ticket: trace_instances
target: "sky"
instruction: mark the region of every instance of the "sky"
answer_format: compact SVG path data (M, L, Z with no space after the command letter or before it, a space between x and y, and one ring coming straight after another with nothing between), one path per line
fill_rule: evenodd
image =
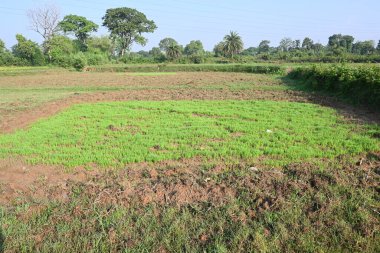
M271 40L271 46L277 46L280 40L285 37L301 40L305 37L310 37L316 42L326 44L330 35L338 33L353 35L357 40L380 40L380 18L378 18L380 7L380 0L318 0L314 1L300 0L273 0L269 1L261 0L163 0L56 0L48 1L32 0L0 0L0 37L9 48L16 43L15 36L18 32L34 41L41 43L42 37L29 28L29 21L26 14L28 10L48 4L57 6L60 10L62 18L66 15L73 14L84 16L101 26L103 17L107 8L124 7L134 8L144 13L150 19L154 20L158 28L153 34L146 34L149 43L144 47L134 46L132 51L148 50L157 45L162 38L171 37L177 40L180 44L185 45L192 40L201 40L206 50L211 50L230 31L237 31L243 39L245 48L256 46L263 40ZM96 35L108 35L107 28L101 27Z

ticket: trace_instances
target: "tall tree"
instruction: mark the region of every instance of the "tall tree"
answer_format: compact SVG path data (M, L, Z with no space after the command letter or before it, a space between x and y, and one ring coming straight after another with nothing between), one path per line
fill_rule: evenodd
M103 26L107 27L110 32L113 39L118 39L120 50L119 55L124 56L125 52L130 50L133 43L136 43L143 46L147 44L147 39L141 35L144 33L153 33L157 28L153 20L148 20L146 16L142 13L134 9L123 7L121 8L108 9L103 19Z
M269 52L270 48L270 41L268 40L265 40L261 41L258 47L259 54L260 53L265 53Z
M84 17L75 15L68 15L64 17L64 18L58 25L61 30L66 33L70 33L74 34L77 39L80 43L82 51L86 51L87 50L87 46L86 42L92 32L96 32L99 26L93 22L89 20Z
M290 51L293 47L294 44L292 39L290 38L284 38L280 41L279 48L280 50L284 52Z
M224 43L223 51L225 55L230 57L232 58L233 56L238 54L243 50L244 46L241 36L236 32L231 31L230 34L226 35L224 38L223 45Z
M313 44L314 44L313 40L308 37L305 37L302 43L302 48L308 51L312 49L313 48Z
M301 47L301 41L300 40L296 40L295 39L294 44L295 49L300 49Z
M169 60L173 60L177 59L181 56L182 52L182 50L181 46L173 44L171 45L167 48L166 55Z
M224 41L220 42L214 46L213 51L215 57L219 57L224 56L223 47L224 49L224 42L222 42Z
M28 10L27 15L29 19L30 23L30 28L39 34L43 37L43 45L44 53L49 54L50 49L48 41L56 34L58 30L57 28L60 17L60 11L56 6L52 5L45 5L45 6L38 8Z
M330 35L328 44L330 48L334 49L341 48L345 50L343 51L350 52L351 52L353 47L354 37L350 35L335 34L331 36Z
M376 49L379 53L380 51L380 41L379 39Z
M375 52L375 42L371 40L369 41L365 41L361 42L361 41L356 42L353 46L353 51L354 53L363 55L367 55L371 54Z
M186 45L184 49L184 53L188 56L201 55L204 53L204 50L202 42L199 40L194 40L196 41L192 41L187 45Z
M159 47L163 52L167 52L168 48L173 45L179 45L179 44L175 39L171 38L167 37L169 38L166 38L162 39L159 43Z
M37 43L34 42L30 40L27 40L23 35L19 34L16 35L17 44L12 47L13 54L17 57L21 59L25 60L32 65L42 65L44 62L44 58L42 53Z

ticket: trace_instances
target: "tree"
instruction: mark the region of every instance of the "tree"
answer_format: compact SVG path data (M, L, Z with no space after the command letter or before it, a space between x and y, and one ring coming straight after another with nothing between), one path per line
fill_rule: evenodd
M316 43L312 45L312 49L316 52L318 53L323 52L321 51L325 48L324 47L321 43Z
M261 41L258 47L259 54L260 53L265 53L269 52L270 46L270 41L268 40L265 40Z
M179 45L179 43L175 40L172 38L168 38L170 37L162 39L159 43L159 49L160 47L161 51L166 52L169 47L173 45Z
M231 58L235 55L240 53L243 49L244 45L241 36L236 32L231 31L230 34L226 35L224 38L223 45L224 43L223 51L225 55L231 57Z
M3 53L5 50L5 44L0 38L0 53Z
M163 58L164 55L163 54L160 48L158 47L154 47L149 51L149 55L155 59L159 59Z
M34 42L30 40L28 40L22 35L17 33L16 38L18 43L17 44L13 46L12 50L14 55L19 58L22 59L26 60L28 62L32 65L41 65L45 62L44 61L43 55L37 43Z
M338 48L342 48L347 52L352 52L354 37L349 35L348 35L335 34L331 36L330 35L328 44L330 48L334 49Z
M215 56L217 57L224 56L224 50L223 52L224 46L224 42L219 42L219 43L215 45L213 51Z
M376 49L379 53L380 51L380 41L379 39Z
M75 35L75 36L78 40L80 42L82 51L86 51L87 50L87 46L86 42L89 37L91 32L96 32L99 26L93 22L89 20L84 17L75 15L68 15L64 17L64 18L58 25L61 30L66 33L71 33Z
M46 43L57 33L58 29L57 28L60 16L60 12L59 12L58 8L53 5L46 5L39 8L28 10L27 15L31 24L30 28L42 36L44 41L43 43L44 53L49 54L49 43Z
M313 48L313 44L314 44L313 40L308 37L305 37L302 43L302 48L308 51L312 49Z
M280 50L284 52L290 51L293 48L294 44L292 39L290 38L284 38L280 41L279 48Z
M153 20L148 20L146 16L142 13L134 9L123 7L121 8L108 9L103 19L103 26L107 27L110 32L113 39L118 39L120 50L119 55L123 56L127 50L129 51L133 43L136 43L143 46L147 44L147 39L141 35L144 33L153 33L157 28Z
M99 53L106 53L111 54L113 51L113 47L112 42L108 36L103 36L99 37L90 37L87 41L88 52Z
M294 48L296 49L300 49L301 45L301 41L299 40L295 40L294 43Z
M192 41L187 45L186 45L184 49L184 53L188 56L196 56L202 55L204 54L204 50L202 42L199 40L195 40L197 41Z
M258 48L254 47L250 47L248 48L244 50L243 50L241 54L243 55L252 56L257 54L258 50Z
M169 60L173 60L177 59L181 56L182 52L182 50L181 46L173 44L174 45L171 45L167 48L166 55Z
M353 46L353 51L354 53L363 55L367 55L371 54L375 52L375 42L371 40L369 41L365 41L361 42L361 41L356 42Z

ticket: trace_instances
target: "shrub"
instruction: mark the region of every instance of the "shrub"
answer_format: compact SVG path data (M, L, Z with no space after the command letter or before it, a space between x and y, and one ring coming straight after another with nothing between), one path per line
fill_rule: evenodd
M87 63L86 59L83 54L78 54L74 56L72 62L72 66L78 71L82 71L87 64Z
M330 65L326 66L320 65L314 65L306 67L300 67L293 70L288 74L289 78L304 80L306 85L313 89L326 91L339 94L349 98L352 102L362 104L368 105L377 109L380 109L380 68L376 66L350 66L342 64L344 65Z

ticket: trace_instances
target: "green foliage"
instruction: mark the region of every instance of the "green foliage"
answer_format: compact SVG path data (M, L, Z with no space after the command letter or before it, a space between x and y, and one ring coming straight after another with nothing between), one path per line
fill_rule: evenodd
M315 65L307 67L300 67L293 70L289 73L289 77L296 79L304 80L308 86L314 89L336 93L344 96L350 98L352 102L369 105L377 109L380 109L380 68L376 66L361 66L335 65Z
M87 60L84 54L77 54L72 57L72 66L78 71L82 71L87 64Z
M3 53L5 50L5 45L4 40L3 42L0 38L0 53Z
M28 62L31 65L36 66L40 66L44 64L45 60L41 50L38 45L38 44L30 40L28 40L23 36L21 34L17 34L16 37L18 43L12 48L13 54L17 57Z
M142 13L134 9L123 7L125 8L120 8L108 9L103 19L103 26L107 27L111 34L111 37L118 40L120 47L120 51L119 53L122 57L128 49L129 50L133 43L136 43L142 45L146 45L146 39L141 35L144 33L150 33L154 32L157 28L153 20L148 20L146 16Z
M307 37L305 37L302 44L302 49L307 50L311 50L313 48L314 44L313 40Z
M334 111L311 104L267 101L166 101L164 102L130 102L75 105L71 108L49 119L39 121L27 130L8 135L0 136L0 155L24 155L31 163L58 164L71 167L92 164L96 164L102 167L122 167L129 163L148 161L156 161L196 157L234 159L255 159L263 155L274 157L267 162L272 165L281 165L318 158L332 158L345 154L355 154L379 149L378 141L365 134L364 129L341 121ZM240 137L233 136L240 132ZM22 146L18 145L22 140Z
M70 65L70 63L65 64L70 60L68 59L73 52L74 54L75 50L73 43L68 37L56 35L51 38L47 43L49 44L51 60L52 63L64 67Z
M93 53L113 54L113 47L112 42L108 36L102 36L100 37L90 37L87 41L87 51Z
M258 52L261 53L268 53L270 49L270 41L268 40L264 40L262 41L261 41L258 47Z
M228 56L232 58L236 55L240 53L243 49L244 45L242 39L237 32L235 32L231 31L230 34L229 34L224 37L223 46L223 51L224 55Z
M223 52L224 46L224 42L222 42L224 41L220 42L216 45L215 46L213 50L215 56L218 57L224 56L224 50Z
M194 40L189 43L189 44L185 46L184 51L184 53L188 56L202 56L204 53L204 48L202 42L199 40Z
M329 47L333 48L334 49L340 48L346 52L351 52L352 50L354 39L355 38L349 35L333 34L335 35L330 36L329 39L328 43Z
M161 51L167 52L168 48L174 45L179 45L179 43L175 40L172 38L166 38L162 39L159 43L159 47Z
M280 65L263 65L241 64L160 64L158 65L148 65L114 66L103 66L92 68L90 69L94 71L104 72L108 71L113 72L158 72L156 71L165 72L198 72L196 71L205 72L235 72L246 73L269 74L283 74L285 71L285 67Z
M364 42L359 41L354 44L353 47L352 51L357 54L364 55L370 55L374 53L376 49L375 48L375 42L371 40L372 41L362 41Z
M152 57L155 61L162 62L166 60L165 55L164 55L159 47L153 47L149 52L150 57Z
M166 57L170 60L172 61L177 59L181 57L182 53L182 49L180 45L173 44L169 46L168 47L166 51Z
M64 18L58 25L61 30L66 33L73 33L81 44L81 48L83 52L87 50L87 46L86 42L92 32L96 32L99 26L93 22L89 20L84 17L75 15L68 15L64 17Z

